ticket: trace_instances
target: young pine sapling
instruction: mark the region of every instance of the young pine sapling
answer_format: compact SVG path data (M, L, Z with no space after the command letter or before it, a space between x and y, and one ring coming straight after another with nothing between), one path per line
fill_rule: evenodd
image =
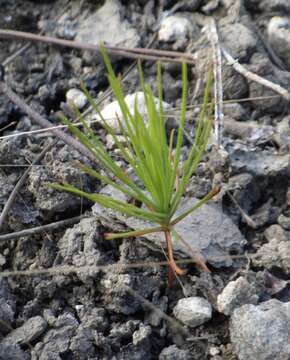
M85 198L118 212L145 220L158 225L149 228L115 234L109 233L105 234L105 239L111 239L135 237L155 232L163 232L166 240L170 280L174 273L181 276L185 272L175 262L173 254L172 236L180 240L191 252L194 260L203 270L209 271L202 257L194 252L185 240L181 238L174 228L174 226L192 212L205 203L216 193L217 189L213 190L193 206L180 215L176 216L176 212L185 193L188 183L196 168L205 150L211 131L211 108L209 102L211 82L211 72L209 72L204 94L204 99L200 112L193 143L188 153L187 159L181 164L181 151L183 143L185 119L187 104L187 96L188 84L186 63L182 63L182 97L181 110L177 133L176 146L173 145L173 131L168 141L166 130L166 126L163 108L163 94L161 76L161 64L157 64L157 84L159 104L155 104L153 93L149 85L145 84L140 62L139 67L140 81L145 100L147 115L146 120L141 117L136 97L134 111L130 111L124 97L120 82L114 72L108 56L103 47L102 49L103 58L107 69L109 84L116 98L122 114L122 121L117 118L121 133L126 140L126 144L121 142L112 128L103 117L100 110L86 89L82 87L90 103L99 116L105 129L112 137L121 156L135 174L138 182L134 181L115 161L82 116L79 114L84 130L83 132L64 116L63 121L78 139L99 161L106 173L106 176L86 165L81 165L82 170L105 184L109 184L135 201L131 203L124 202L105 195L85 192L68 184L50 184L55 189L68 192ZM142 208L135 204L143 204Z

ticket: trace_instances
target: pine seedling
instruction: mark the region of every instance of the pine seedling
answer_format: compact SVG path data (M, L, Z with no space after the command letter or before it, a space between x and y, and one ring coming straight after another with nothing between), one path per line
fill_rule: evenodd
M168 142L163 105L163 93L161 77L161 64L157 64L157 85L159 102L156 106L151 88L144 82L144 78L140 63L139 67L140 81L146 105L147 117L143 119L138 108L138 99L135 100L134 112L129 109L124 97L120 82L114 72L108 56L103 47L101 47L103 59L107 69L109 84L118 102L122 115L122 121L118 119L121 134L126 140L126 145L119 141L116 133L103 117L100 110L86 89L82 87L90 103L99 116L106 131L111 135L122 158L131 168L138 181L134 181L112 158L103 144L87 123L83 117L79 114L84 131L75 126L70 120L64 117L63 121L78 139L97 159L105 171L106 176L86 165L82 165L81 169L101 182L112 186L123 193L134 201L129 203L102 194L85 192L69 184L50 184L54 189L69 192L82 197L118 212L150 222L156 225L149 228L119 233L105 233L105 239L113 239L135 237L157 232L163 232L166 240L169 269L169 273L171 280L173 274L181 275L185 273L175 262L173 254L172 236L180 240L191 252L195 261L203 270L209 271L202 257L194 253L186 241L179 236L174 228L176 224L205 203L217 192L215 188L192 207L177 217L176 213L187 188L188 183L196 168L205 150L211 131L211 107L209 103L212 73L209 72L193 143L188 153L187 159L181 164L181 154L183 142L188 89L187 70L187 64L182 62L182 97L181 110L177 133L176 145L173 147L173 135Z

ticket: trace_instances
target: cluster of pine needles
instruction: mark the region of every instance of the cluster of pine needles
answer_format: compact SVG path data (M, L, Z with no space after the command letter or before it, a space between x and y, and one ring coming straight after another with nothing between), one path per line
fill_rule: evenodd
M134 237L156 232L163 232L166 239L170 278L174 274L181 275L185 273L175 262L173 252L172 237L179 240L186 246L190 248L186 241L179 236L174 226L199 207L205 203L216 193L216 188L212 191L185 212L177 216L176 213L187 188L189 181L197 167L206 148L212 127L211 116L212 108L210 101L212 74L209 70L204 93L204 97L195 131L194 139L185 161L181 161L187 103L188 83L187 67L186 62L182 63L182 96L180 117L176 135L173 130L167 137L166 122L163 107L163 97L161 63L157 63L157 80L158 102L157 104L150 86L145 83L141 63L138 64L141 88L144 95L147 115L145 120L138 109L138 100L136 96L133 112L130 110L125 100L121 84L114 71L108 56L102 46L102 55L107 70L109 83L122 113L122 121L117 117L120 132L126 142L121 141L117 134L104 118L100 110L86 88L81 86L91 105L98 115L107 133L111 135L122 158L134 173L134 177L138 180L133 182L133 176L116 163L102 142L91 128L82 115L78 112L83 127L83 131L73 124L71 120L63 116L63 121L80 142L96 157L106 175L87 165L81 165L81 170L105 184L109 184L134 201L127 202L97 193L87 193L69 184L50 184L54 189L69 192L82 197L118 212L147 221L159 226L115 234L109 233L105 234L105 239L112 239ZM206 271L209 271L203 259L191 249L192 255L198 265Z

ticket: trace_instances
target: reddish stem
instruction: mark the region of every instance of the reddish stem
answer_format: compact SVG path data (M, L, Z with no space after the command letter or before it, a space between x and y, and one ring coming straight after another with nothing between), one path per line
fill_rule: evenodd
M165 239L166 239L168 258L169 272L169 276L168 278L169 282L169 286L172 284L173 278L172 274L183 275L185 274L185 271L178 267L176 263L175 262L173 254L172 240L170 232L166 230L165 232L164 230Z

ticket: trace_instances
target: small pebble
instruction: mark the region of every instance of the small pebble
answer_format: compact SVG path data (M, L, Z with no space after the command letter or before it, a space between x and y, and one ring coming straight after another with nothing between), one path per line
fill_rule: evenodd
M195 327L200 325L211 319L212 315L212 308L210 304L206 299L199 297L190 297L188 298L184 298L179 300L176 306L174 307L173 312L175 317L186 325L191 327Z
M255 293L255 289L245 278L241 277L236 280L229 282L222 292L218 295L217 300L217 305L219 312L226 314L224 315L229 315L237 308L245 304L257 304L259 296Z
M185 18L178 16L173 15L173 16L166 17L166 18L162 20L159 32L158 33L158 39L161 41L167 42L171 42L183 39L186 39L192 31L192 26L190 22L187 18Z
M285 215L281 214L278 218L278 223L280 224L282 228L286 230L290 230L290 217L286 217Z
M68 90L66 94L66 100L69 105L72 105L79 109L81 109L85 106L87 102L87 98L83 92L77 89L73 88L73 89Z

